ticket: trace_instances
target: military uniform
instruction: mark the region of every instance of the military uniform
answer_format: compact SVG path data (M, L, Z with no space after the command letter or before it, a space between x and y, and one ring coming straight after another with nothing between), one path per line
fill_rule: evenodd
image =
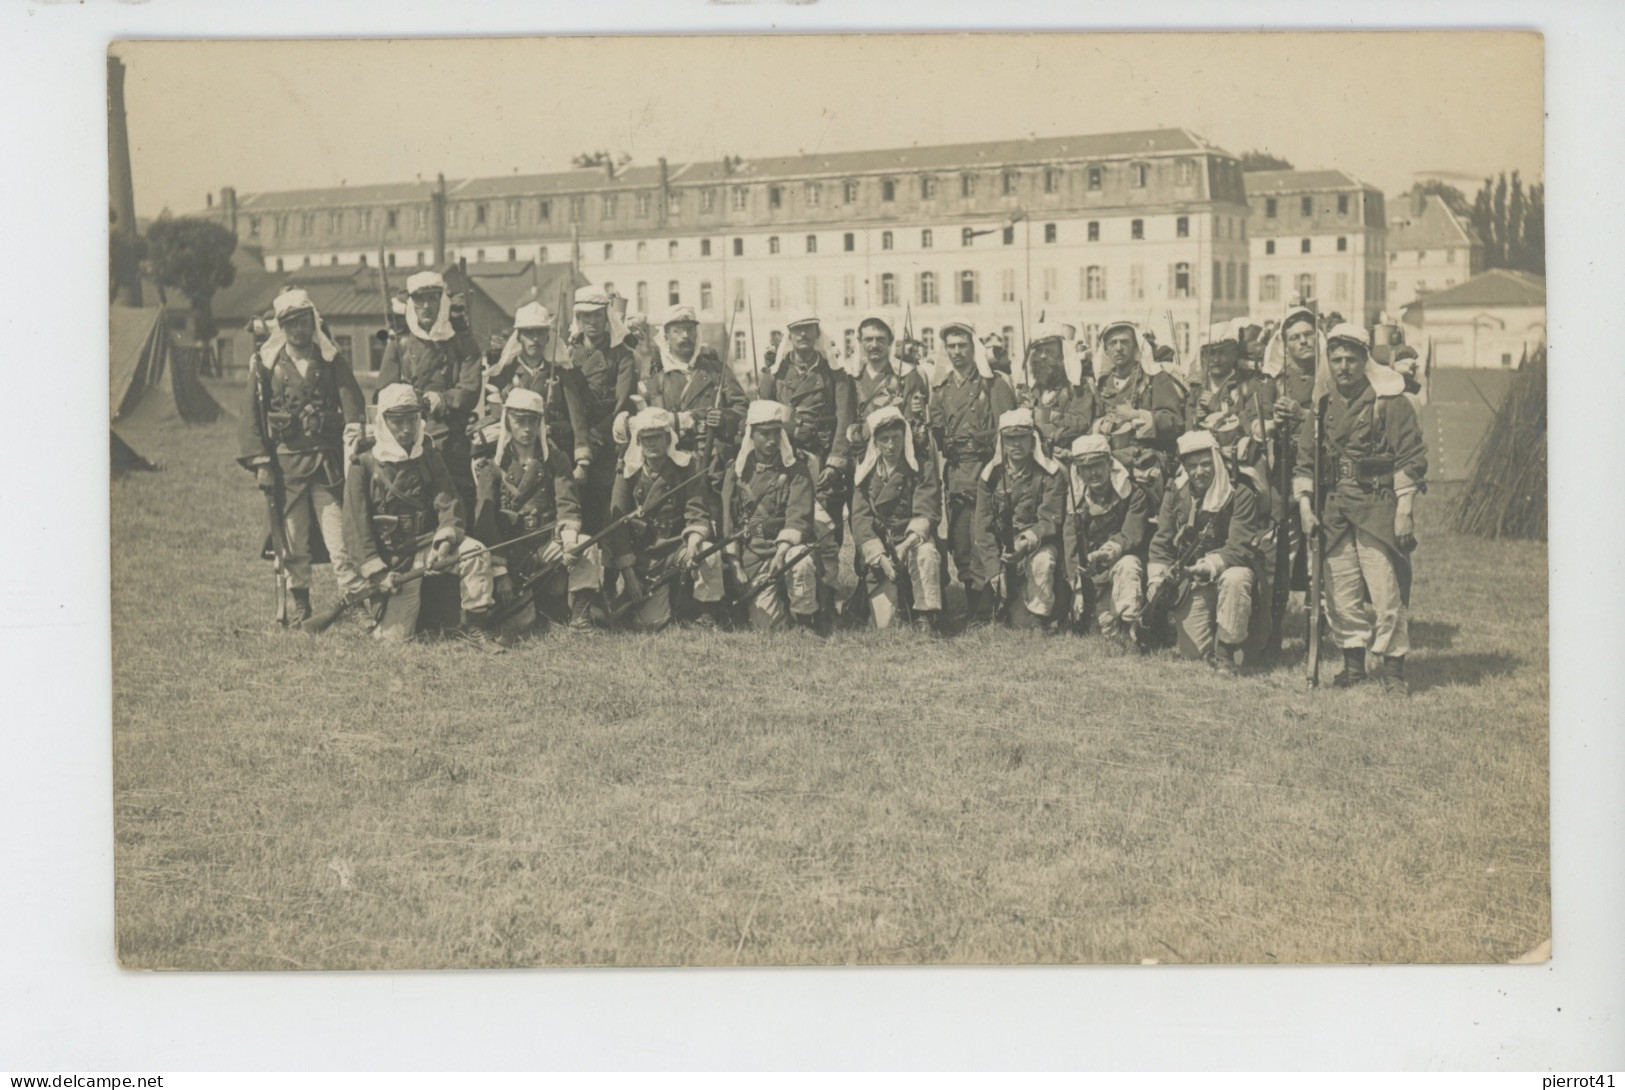
M1071 448L1070 509L1063 534L1068 581L1074 595L1074 615L1082 622L1092 621L1103 635L1121 635L1138 622L1143 609L1146 553L1151 535L1153 513L1147 491L1135 482L1126 467L1112 457L1105 437L1089 435L1076 438ZM1111 476L1103 495L1096 497L1083 478L1080 467L1095 459L1109 462ZM1092 562L1091 554L1105 554Z
M868 451L856 469L852 516L855 562L861 585L867 584L871 619L877 628L889 627L905 596L912 612L934 618L941 608L941 558L934 533L942 511L941 484L934 452L926 435L917 440L901 406L893 404L877 409L866 417ZM880 455L873 433L888 425L905 427L904 455L889 467ZM880 571L881 559L889 559L896 569L897 580L885 579ZM916 541L905 557L898 557L898 545L911 535Z
M792 613L806 620L818 611L816 561L800 547L814 541L815 487L808 458L793 449L787 432L794 416L787 405L759 400L751 405L740 453L724 477L722 537L730 538L741 529L747 529L742 540L728 545L728 553L739 561L746 584L755 583L767 573L782 544L789 547L788 556L800 556L788 568L782 581L772 580L747 603L751 626L759 630L783 628ZM758 423L776 423L784 427L778 457L770 464L759 463L750 441L751 428Z
M978 477L974 519L974 564L981 587L1002 579L1003 596L1013 627L1033 627L1053 616L1056 599L1055 578L1058 570L1067 502L1067 483L1058 464L1047 456L1039 445L1030 410L1020 408L1004 414L999 421L1000 438L993 457ZM1033 432L1035 445L1033 458L1024 466L1018 468L1002 455L1003 434L1019 429ZM1005 555L1022 552L1022 559L1006 564Z
M1214 459L1214 481L1205 494L1197 495L1183 472L1166 491L1158 514L1158 526L1148 549L1148 597L1155 597L1157 586L1169 578L1186 582L1183 594L1176 598L1168 614L1180 652L1188 658L1234 664L1234 648L1256 654L1268 633L1268 598L1263 545L1272 530L1268 502L1246 475L1230 474L1214 438L1205 431L1193 431L1180 438L1181 455L1206 451ZM1206 579L1199 580L1182 569L1193 564L1200 566Z
M597 533L606 523L617 470L617 451L612 432L614 420L628 405L637 383L637 361L616 316L611 315L609 333L596 344L583 337L571 345L570 367L580 376L579 391L590 463L582 490L584 525L588 534ZM577 312L609 307L608 296L590 287L577 290L574 306Z
M500 403L513 389L525 389L540 394L545 405L544 420L549 446L555 453L583 466L590 462L591 451L586 438L588 430L580 385L581 376L570 367L544 360L533 368L521 355L505 360L501 359L485 380Z
M1411 576L1409 552L1399 541L1395 524L1400 502L1425 488L1427 448L1413 407L1403 393L1403 377L1370 361L1368 354L1363 389L1347 398L1333 386L1325 394L1320 519L1324 529L1325 561L1329 585L1325 604L1334 642L1345 651L1346 668L1363 676L1365 652L1384 657L1385 677L1403 688L1403 659L1408 651L1408 610ZM1301 498L1314 494L1314 443L1301 443L1294 473L1294 493ZM1364 330L1343 324L1328 333L1329 347L1342 340L1365 347Z
M855 405L854 419L866 422L870 415L882 408L895 405L902 411L912 430L923 435L928 425L928 411L916 411L916 407L929 405L929 386L921 370L915 368L903 373L893 368L875 375L865 366L854 380ZM858 442L867 441L867 432L859 437Z
M944 355L939 361L929 407L931 435L944 460L943 479L945 514L941 530L954 563L959 581L964 585L969 611L974 615L986 584L975 561L974 523L980 473L995 453L999 417L1017 407L1014 390L1004 377L993 373L968 325L961 323L943 328L942 335L958 329L971 334L976 367L968 377L959 373Z
M341 590L349 594L365 586L344 548L342 498L346 461L344 452L346 431L359 433L364 419L364 399L347 360L321 330L321 323L307 294L296 289L278 297L276 310L282 318L309 309L318 329L311 360L299 362L291 352L280 329L267 340L250 360L247 405L239 420L239 463L252 470L275 468L281 478L283 526L289 554L285 559L288 581L303 614L309 616L309 592L316 532L330 559Z

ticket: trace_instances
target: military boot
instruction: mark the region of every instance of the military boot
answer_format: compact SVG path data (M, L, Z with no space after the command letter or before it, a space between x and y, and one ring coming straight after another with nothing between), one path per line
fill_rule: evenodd
M591 631L597 624L594 613L595 595L589 591L575 591L570 593L570 609L569 630L579 633Z
M1365 665L1366 652L1364 648L1343 648L1344 667L1332 678L1332 686L1340 688L1346 688L1365 682L1367 677Z
M1384 693L1408 698L1409 692L1408 683L1404 674L1405 656L1387 655L1383 657L1379 675Z
M1210 664L1219 672L1232 676L1238 676L1245 664L1245 655L1240 645L1231 644L1220 641L1216 641L1215 652Z
M293 607L288 623L296 625L311 618L313 614L309 588L290 588L293 601Z
M821 584L817 590L818 610L814 617L814 631L821 637L828 637L833 634L837 620L836 593L833 587Z

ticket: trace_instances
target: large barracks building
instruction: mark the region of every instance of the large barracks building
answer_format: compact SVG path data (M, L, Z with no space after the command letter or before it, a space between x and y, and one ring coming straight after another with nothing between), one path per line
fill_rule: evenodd
M711 330L723 330L737 305L733 347L740 357L796 307L814 306L833 339L854 339L861 315L875 308L909 318L918 337L931 343L943 318L963 314L985 330L1019 331L1042 316L1092 330L1117 313L1153 320L1188 353L1206 324L1249 312L1248 200L1241 166L1234 156L1182 128L1030 140L575 170L562 173L372 185L242 195L228 188L209 212L226 220L244 243L261 251L267 271L383 262L394 267L513 261L575 262L583 275L629 299L629 308L656 317L677 302L693 305Z

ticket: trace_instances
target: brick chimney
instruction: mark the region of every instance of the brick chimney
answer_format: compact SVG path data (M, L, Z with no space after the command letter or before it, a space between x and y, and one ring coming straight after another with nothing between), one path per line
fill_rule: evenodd
M659 185L660 189L657 213L659 226L664 227L667 223L669 199L670 176L667 158L663 156L658 159L659 171Z
M1413 219L1421 217L1425 212L1427 196L1420 182L1413 185L1411 193L1411 211Z
M437 184L431 195L432 212L431 220L434 260L434 267L438 270L444 268L446 260L447 206L445 180L443 173L437 175Z
M233 234L237 233L238 208L236 191L234 187L227 186L221 189L220 200L222 222Z

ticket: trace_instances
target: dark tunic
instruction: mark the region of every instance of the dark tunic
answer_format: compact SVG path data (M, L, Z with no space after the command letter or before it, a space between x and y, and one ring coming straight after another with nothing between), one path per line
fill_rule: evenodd
M1185 393L1179 381L1166 371L1148 374L1139 366L1125 379L1121 379L1111 370L1097 378L1093 391L1097 418L1105 415L1115 408L1151 411L1153 415L1155 434L1145 445L1169 455L1175 453L1177 437L1185 430Z
M929 411L932 436L945 461L944 486L948 496L973 500L977 493L978 474L994 454L998 418L1016 407L1015 394L1008 381L999 374L985 379L973 371L968 379L950 366L935 385Z
M880 460L865 478L855 486L851 518L853 537L860 564L866 542L878 539L894 548L914 527L922 541L930 540L941 517L941 485L934 454L928 443L916 442L914 454L918 470L912 469L902 459L889 474Z
M628 401L636 386L637 364L632 348L625 343L601 345L583 341L572 346L570 366L581 376L580 394L587 431L587 441L595 467L603 458L613 463L615 456L612 427L615 416L628 406Z
M1036 424L1048 450L1053 451L1067 451L1075 439L1090 432L1096 417L1095 395L1088 385L1073 386L1063 380L1058 386L1036 387L1028 394Z
M1096 583L1104 583L1110 580L1110 567L1091 573L1086 571L1088 554L1113 542L1120 548L1119 557L1130 554L1145 558L1151 535L1151 503L1147 490L1131 481L1128 497L1119 496L1115 490L1110 490L1110 501L1098 507L1087 497L1087 485L1079 494L1066 522L1064 537L1069 574L1083 576Z
M404 573L412 568L419 537L452 526L460 531L463 525L460 504L451 479L437 451L426 442L422 456L402 462L379 462L370 451L359 455L346 478L343 512L345 549L365 578L389 568Z
M704 416L715 408L722 412L722 420L713 444L713 458L722 458L730 448L736 448L736 440L748 406L748 399L738 381L709 348L700 347L687 372L661 370L657 359L655 371L642 382L642 395L647 406L663 408L673 414L688 413L694 418L692 425L684 429L680 423L678 449L695 451L703 449L707 441L707 431L703 422Z
M976 577L981 586L990 583L1000 570L1002 555L1012 547L1016 537L1030 529L1037 538L1039 547L1048 544L1060 545L1067 501L1065 478L1061 472L1052 472L1032 461L1022 473L1010 475L1005 464L995 465L985 479L978 477L973 534Z
M504 399L515 386L540 394L544 400L544 421L550 448L584 464L590 459L590 449L587 444L588 429L581 388L581 375L569 367L545 361L537 368L530 367L517 355L506 367L491 373L487 380L497 391L499 399Z
M504 452L501 466L484 458L473 464L477 498L472 532L481 543L496 545L555 523L554 535L537 537L514 553L505 553L510 569L525 566L520 557L530 557L558 538L558 530L567 524L579 531L581 515L571 464L557 449L550 448L547 459L526 459L510 446Z
M1167 566L1172 576L1179 576L1176 565L1194 563L1217 550L1225 567L1247 566L1264 576L1264 555L1261 544L1271 528L1268 506L1249 479L1237 475L1233 481L1230 501L1217 514L1201 510L1201 496L1194 495L1190 488L1173 485L1166 489L1158 519L1158 528L1149 545L1148 562ZM1182 557L1182 542L1196 541L1196 550Z
M400 382L411 384L420 396L432 392L441 395L442 403L440 411L426 421L426 434L440 447L464 448L468 445L467 428L469 419L479 402L483 359L471 333L459 332L446 341L433 341L413 336L392 338L385 351L378 375L378 389Z
M672 555L692 533L709 538L712 528L706 476L695 477L697 465L680 466L668 458L659 469L647 461L634 476L617 475L610 510L611 519L622 517L653 498L660 501L609 533L607 550L615 567L625 567L630 561L642 579L655 575L654 569Z
M856 443L867 442L866 421L869 415L881 408L895 405L902 411L917 434L929 423L925 413L915 414L910 408L910 400L929 402L929 387L918 367L903 374L892 368L879 375L872 375L866 366L854 381L855 399L854 421L858 428Z
M344 479L343 436L344 425L364 421L364 399L348 362L340 352L332 361L313 360L302 377L285 346L267 368L256 355L250 368L247 405L238 423L239 463L253 468L268 462L268 448L274 443L277 461L285 482L309 482L330 488L338 488Z
M798 453L792 465L760 466L753 450L747 457L743 473L737 473L731 465L724 479L722 536L727 539L743 527L750 527L741 544L748 576L752 577L774 557L780 538L794 546L813 543L814 537L814 487L809 464L804 456Z
M776 364L762 372L759 397L788 405L792 410L791 438L798 450L815 454L824 466L844 467L852 461L852 444L849 428L854 423L856 400L854 385L850 375L832 368L821 353L805 368L798 365L794 351L788 351Z

